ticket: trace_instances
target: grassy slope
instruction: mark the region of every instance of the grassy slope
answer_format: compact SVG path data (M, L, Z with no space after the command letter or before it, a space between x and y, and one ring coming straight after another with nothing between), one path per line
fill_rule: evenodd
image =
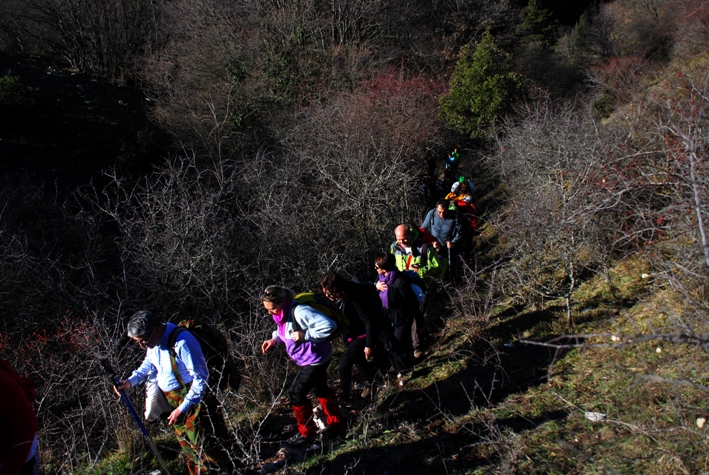
M706 384L708 357L698 349L641 338L667 326L667 317L654 309L658 298L667 302L672 296L657 291L642 262L631 260L616 265L609 279L595 277L581 285L575 295L576 334L590 335L584 348L562 350L519 342L516 335L531 341L548 341L566 334L564 306L551 301L542 311L500 305L484 338L476 338L470 330L470 322L460 316L447 320L427 358L417 367L410 383L401 389L389 387L382 390L373 404L362 402L351 408L348 434L325 443L323 450L304 460L293 459L275 473L424 474L557 474L594 474L609 473L642 474L706 473L706 428L699 429L696 418L706 416L705 393L694 387L656 380L678 380ZM150 466L150 453L140 451L140 442L130 450L132 463L124 457L108 457L92 473L135 473ZM289 406L284 400L262 424L261 435L276 433L284 424L292 423ZM277 461L280 444L262 442L261 459ZM605 414L605 420L595 423L585 416L586 411ZM167 455L176 474L183 468L173 452ZM170 445L171 436L164 432L160 447ZM231 414L238 419L245 420L244 408ZM246 472L253 473L261 467L257 463ZM253 422L259 421L259 414L248 415Z
M282 472L373 474L444 473L496 474L500 473L556 473L575 474L620 473L635 474L706 473L709 469L705 430L697 426L697 418L706 416L705 392L683 381L707 386L706 367L709 359L700 349L653 340L644 341L643 337L670 327L667 315L658 310L658 302L672 302L674 297L641 275L647 271L642 262L632 260L620 263L612 270L610 281L598 276L584 283L574 295L577 334L593 334L585 348L556 351L553 347L519 343L518 336L529 341L546 341L567 333L562 303L550 302L541 311L504 304L496 308L490 325L482 338L471 328L472 321L464 317L449 317L429 356L417 368L410 383L404 389L383 389L374 405L361 404L351 411L350 428L344 437L326 444L323 452L302 462L290 463ZM134 445L102 461L91 473L134 473L149 468L151 461L138 439ZM290 421L289 406L283 403L264 425L265 431ZM167 457L175 474L182 469L175 447ZM605 414L605 420L596 423L584 417L587 410ZM275 457L276 448L263 444L262 458ZM78 138L78 149L94 149L89 139ZM67 153L63 167L73 171L72 153ZM5 138L3 152L16 143ZM172 444L166 432L161 447ZM48 157L37 152L40 162Z
M565 332L563 308L552 303L543 312L506 308L495 318L486 344L474 346L466 335L466 321L450 320L428 360L418 367L410 384L404 390L381 394L376 407L362 412L345 440L330 448L330 452L293 467L311 473L455 473L488 474L509 473L645 473L649 474L702 473L706 471L706 433L696 425L697 418L705 415L704 392L691 386L668 382L672 380L703 382L709 358L695 348L654 341L637 341L667 325L666 317L653 310L655 299L670 297L654 292L641 263L633 261L618 264L609 280L594 277L576 292L577 334L597 335L586 340L586 348L560 350L517 342L511 347L504 345L517 330L531 340L542 341ZM586 411L605 414L605 420L595 423L586 417Z

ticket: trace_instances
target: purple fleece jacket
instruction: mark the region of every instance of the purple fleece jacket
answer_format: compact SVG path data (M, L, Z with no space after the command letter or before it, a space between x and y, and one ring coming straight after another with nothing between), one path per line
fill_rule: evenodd
M332 347L326 337L337 324L307 304L298 305L293 313L305 335L305 341L298 343L293 341L291 334L293 327L289 317L291 311L292 301L288 300L284 305L279 313L272 316L278 328L272 336L280 343L285 343L286 351L290 358L299 366L319 365L327 362L332 357Z

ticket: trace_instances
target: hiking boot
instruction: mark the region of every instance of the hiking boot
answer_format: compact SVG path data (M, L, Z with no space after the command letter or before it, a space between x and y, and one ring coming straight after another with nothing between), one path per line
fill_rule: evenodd
M324 430L318 433L321 442L330 441L338 438L342 435L347 432L347 425L343 423L338 425L329 426Z
M286 442L289 446L298 448L301 447L306 447L312 445L315 441L315 436L305 437L299 432L293 436L287 439Z
M345 405L351 405L353 402L351 394L348 392L340 391L337 396L340 402L341 403Z

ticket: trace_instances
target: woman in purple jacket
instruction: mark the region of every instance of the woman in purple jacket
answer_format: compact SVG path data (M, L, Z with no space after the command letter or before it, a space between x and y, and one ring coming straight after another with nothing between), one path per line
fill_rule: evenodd
M325 414L328 427L333 428L343 427L344 421L335 392L328 387L326 373L332 357L332 347L327 338L336 328L337 324L310 306L296 303L294 292L287 288L273 285L266 288L261 298L264 306L277 325L272 338L263 342L261 351L265 354L273 347L279 344L284 344L288 355L300 368L289 390L289 395L298 427L299 433L289 441L293 445L304 445L312 441L317 431L313 418L313 406L307 396L311 389L317 397ZM293 320L298 323L294 329Z

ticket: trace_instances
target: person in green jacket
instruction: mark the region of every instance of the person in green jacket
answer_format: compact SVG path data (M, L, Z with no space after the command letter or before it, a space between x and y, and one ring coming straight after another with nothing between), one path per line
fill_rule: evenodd
M390 252L394 255L397 268L400 272L412 271L419 275L427 286L431 284L433 280L441 278L441 271L443 268L437 256L437 251L425 241L419 237L419 232L417 228L411 225L401 224L395 228L395 234L396 240L390 245Z
M419 237L419 231L415 226L408 224L401 224L395 228L396 241L391 244L390 249L394 256L397 269L401 272L420 276L427 287L431 288L433 281L442 278L441 272L446 270L437 257L437 251L425 241ZM421 341L426 338L426 324L423 312L419 312L412 326L412 338L414 358L418 359L423 355Z

